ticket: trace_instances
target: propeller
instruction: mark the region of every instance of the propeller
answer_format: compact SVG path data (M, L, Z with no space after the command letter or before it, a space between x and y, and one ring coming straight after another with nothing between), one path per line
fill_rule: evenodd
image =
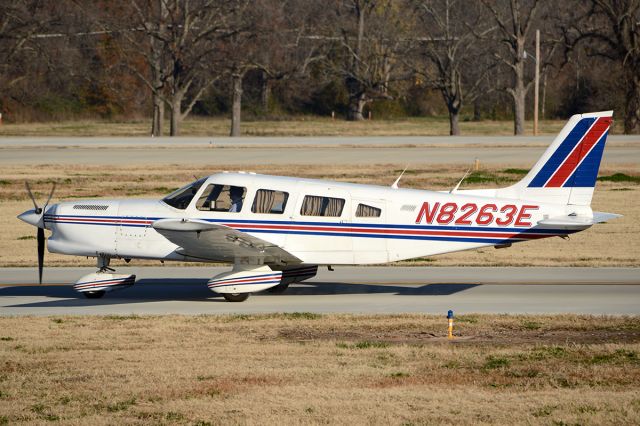
M34 205L34 210L37 215L41 215L37 228L37 243L38 265L39 283L42 284L43 267L44 259L45 244L44 221L43 216L56 188L56 184L54 181L49 195L43 207L39 207L27 181L25 182L26 190Z

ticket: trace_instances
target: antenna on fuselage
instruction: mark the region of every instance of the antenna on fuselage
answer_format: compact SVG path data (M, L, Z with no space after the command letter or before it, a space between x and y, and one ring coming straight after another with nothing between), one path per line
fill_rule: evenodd
M453 189L452 189L448 192L451 194L456 193L461 184L464 180L469 175L472 168L470 167L465 173L461 179L458 182Z
M408 168L408 164L401 173L400 175L391 186L392 189L397 189L399 188L398 184L404 174Z

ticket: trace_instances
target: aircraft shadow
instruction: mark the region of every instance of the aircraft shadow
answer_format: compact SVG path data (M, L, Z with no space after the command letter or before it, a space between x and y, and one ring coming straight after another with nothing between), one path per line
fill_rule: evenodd
M62 299L4 306L11 307L62 307L99 306L168 301L176 301L225 302L223 297L212 292L206 287L207 279L140 279L134 286L113 293L109 293L100 299L88 299L74 290L71 285L67 286L25 286L7 287L0 290L0 297L15 296L29 296ZM273 294L266 292L255 293L253 297L309 296L322 295L386 294L401 296L447 296L473 288L481 284L455 283L434 283L422 285L367 284L327 282L309 282L291 285L283 294Z

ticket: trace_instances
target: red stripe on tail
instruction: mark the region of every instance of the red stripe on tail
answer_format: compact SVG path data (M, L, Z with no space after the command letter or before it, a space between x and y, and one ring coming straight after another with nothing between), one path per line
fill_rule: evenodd
M582 140L569 155L544 186L545 187L562 187L566 181L574 172L582 160L590 151L608 129L611 122L611 117L600 117L594 124Z

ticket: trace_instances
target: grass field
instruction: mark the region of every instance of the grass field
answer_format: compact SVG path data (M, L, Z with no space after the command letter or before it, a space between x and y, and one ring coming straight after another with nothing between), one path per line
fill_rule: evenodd
M243 121L242 126L242 136L249 136L426 136L449 135L449 126L447 117L421 118L411 118L391 120L367 120L359 122L348 122L344 120L318 117L313 116L274 121ZM0 136L76 136L150 136L150 120L118 121L79 120L81 121L6 124L0 125ZM180 136L229 136L230 120L222 118L191 118L182 123ZM513 135L513 121L479 121L461 121L460 126L462 135ZM539 129L542 134L555 134L565 125L565 120L545 120L540 122ZM533 131L533 122L525 122L525 133L531 135Z
M432 424L544 424L563 425L638 424L640 420L640 317L628 317L468 315L457 318L456 340L446 341L446 318L418 315L384 316L346 316L294 313L256 316L82 317L56 317L0 318L0 424L43 424L53 422L72 424L185 424L195 425L252 424L382 424L405 425Z
M24 189L24 180L28 178L36 190L36 196L42 201L54 180L58 181L58 188L53 201L100 197L109 198L142 197L158 199L197 176L204 176L218 171L200 167L184 167L175 165L118 167L84 166L41 165L27 170L24 166L9 166L0 170L0 266L34 266L36 261L35 229L16 219L16 215L32 207ZM553 238L518 244L508 249L498 250L491 248L468 252L455 253L400 263L406 265L426 265L441 266L462 265L485 266L525 265L546 266L640 266L640 239L633 237L640 234L640 178L636 167L628 170L610 169L601 170L601 177L620 175L599 182L595 192L593 210L619 213L625 216L574 235L569 241ZM375 164L363 166L348 166L248 165L228 165L230 170L241 169L259 172L363 183L389 185L404 166L391 164ZM406 174L401 184L406 187L441 190L452 188L467 166L436 166L415 164ZM486 168L468 177L462 187L467 188L505 186L520 179L527 170L503 168ZM83 258L47 254L46 266L82 265L93 266L95 260ZM146 265L157 263L134 260L132 265Z

